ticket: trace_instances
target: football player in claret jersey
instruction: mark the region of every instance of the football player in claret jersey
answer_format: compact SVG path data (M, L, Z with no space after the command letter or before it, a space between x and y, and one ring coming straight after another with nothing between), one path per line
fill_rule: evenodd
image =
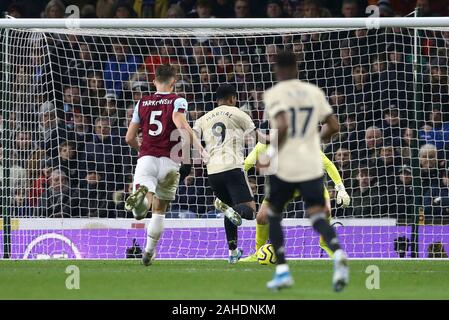
M251 220L255 218L255 203L243 167L245 140L250 134L257 134L258 138L264 141L269 138L257 130L250 116L236 107L237 97L236 89L231 85L222 83L216 91L217 106L214 110L210 111L196 121L193 129L200 139L204 140L209 159L207 164L208 180L217 198L214 203L215 207L226 215L224 223L229 250L229 257L228 262L232 264L236 263L242 255L242 250L237 247L237 228L241 223L241 218Z
M154 83L158 92L144 97L136 104L132 119L126 135L126 142L133 148L139 151L137 163L135 170L133 185L134 192L126 201L125 208L133 213L134 217L138 220L145 218L150 208L152 212L152 217L147 228L147 240L142 260L144 265L149 266L155 257L155 249L164 228L165 213L170 202L174 200L179 181L179 170L182 156L172 151L180 149L175 147L180 142L171 140L174 130L183 131L201 154L205 155L203 148L194 135L186 119L186 114L188 106L186 99L179 96L172 92L174 87L176 72L173 66L163 65L157 68ZM142 135L142 141L140 145L136 137L140 128Z
M295 55L291 52L286 51L276 54L275 72L278 83L264 93L264 101L270 124L272 136L269 140L277 139L278 151L270 146L268 154L277 166L275 173L267 177L266 187L266 198L269 205L268 213L269 219L269 236L277 256L277 264L274 278L266 284L268 288L275 290L294 285L285 256L284 237L281 225L282 213L287 203L292 199L295 192L299 191L307 209L307 213L313 227L323 238L329 248L334 254L334 265L333 286L335 291L341 291L348 282L348 270L346 253L341 249L335 230L328 222L326 214L323 180L323 164L321 154L320 140L328 141L339 129L339 124L322 90L316 86L297 79L297 64ZM317 127L322 122L321 138Z

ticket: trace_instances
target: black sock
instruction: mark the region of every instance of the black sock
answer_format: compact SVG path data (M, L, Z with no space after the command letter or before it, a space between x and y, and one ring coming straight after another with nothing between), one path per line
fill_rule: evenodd
M280 214L273 213L269 215L269 237L272 244L274 248L277 259L277 264L285 264L286 262L285 258L284 239L283 231L281 225L281 219Z
M224 219L224 223L227 241L228 243L229 250L235 250L237 247L237 234L238 236L237 230L237 226L232 223L226 216Z
M340 248L339 242L334 228L330 225L324 213L320 214L316 214L311 217L312 227L321 235L322 235L324 240L330 249L334 252Z
M243 218L249 220L254 220L255 218L255 211L249 206L245 204L240 204L233 207L233 209Z

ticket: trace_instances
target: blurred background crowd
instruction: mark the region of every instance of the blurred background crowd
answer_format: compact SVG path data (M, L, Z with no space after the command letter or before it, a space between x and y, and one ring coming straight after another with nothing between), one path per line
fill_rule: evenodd
M177 66L179 72L175 90L189 101L188 119L191 123L215 106L214 91L220 83L232 83L238 90L238 107L251 115L257 126L264 121L263 92L275 83L271 70L275 54L279 49L289 49L297 54L299 78L316 84L323 88L341 123L341 132L322 149L335 164L352 199L351 207L333 211L336 216L373 218L390 217L405 221L413 219L418 209L433 222L449 217L449 83L448 79L449 31L420 30L417 38L418 56L414 56L414 31L406 28L386 28L312 32L296 30L280 34L267 30L249 34L234 32L233 36L188 33L169 36L153 31L118 33L107 36L94 30L76 33L53 32L39 38L29 32L13 30L9 36L9 76L2 75L3 110L8 110L10 136L6 137L2 130L2 142L11 141L7 156L14 160L11 169L14 215L49 217L132 217L124 209L123 200L131 190L132 172L137 156L123 141L135 105L141 96L155 91L152 82L157 65L169 63ZM129 1L99 0L95 1L71 1L81 8L81 16L90 18L165 17L175 18L256 17L365 17L365 7L370 4L379 5L381 16L405 16L419 6L424 17L448 15L449 1L361 1L349 0L335 1L303 0L293 1L233 0ZM197 165L181 183L169 217L217 217L213 207L213 197L204 167ZM1 8L14 18L29 17L62 18L69 2L36 0L31 3L23 1L8 1ZM255 168L248 173L250 183L259 204L263 197L263 178ZM287 217L303 217L302 203L294 201L287 209ZM328 185L334 199L333 183Z
M66 10L67 6L76 5L79 9L80 17L87 18L203 18L254 18L261 17L274 18L293 17L297 18L308 17L360 17L365 16L365 8L369 5L378 5L382 16L404 16L410 14L417 6L422 7L422 16L446 16L449 12L449 2L445 0L438 1L434 0L334 0L253 0L240 1L234 0L70 0L36 0L32 1L20 0L4 0L0 5L0 10L8 11L10 15L19 18L62 18L67 15Z

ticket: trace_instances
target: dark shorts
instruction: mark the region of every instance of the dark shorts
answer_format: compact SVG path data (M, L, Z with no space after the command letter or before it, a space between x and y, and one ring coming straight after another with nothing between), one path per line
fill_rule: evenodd
M227 171L209 175L208 178L209 183L216 197L225 203L230 206L234 206L241 203L249 202L253 200L253 195L250 188L243 169L237 169L239 168Z
M295 192L299 191L302 199L306 207L321 206L325 206L324 188L323 181L323 176L317 179L295 183L284 181L273 175L267 177L266 182L266 195L265 197L275 211L281 213L289 202L295 197Z

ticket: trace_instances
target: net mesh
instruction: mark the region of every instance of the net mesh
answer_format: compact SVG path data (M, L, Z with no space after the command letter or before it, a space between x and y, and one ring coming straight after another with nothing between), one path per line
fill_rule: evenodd
M16 258L60 257L97 258L122 258L133 255L144 243L144 224L135 222L124 209L124 199L130 191L133 171L137 156L125 143L124 138L135 105L142 95L156 91L152 83L156 66L165 63L177 65L178 73L175 91L189 102L188 120L192 123L204 113L214 108L216 87L223 82L237 86L238 106L252 117L257 127L264 119L263 92L275 83L272 70L275 53L280 49L292 49L298 57L299 78L318 85L324 90L341 124L341 132L322 150L335 164L352 199L350 208L336 207L334 183L328 178L333 217L348 253L354 257L410 257L445 256L445 248L449 243L448 211L449 185L446 163L449 137L448 82L449 31L445 29L418 29L415 42L415 29L408 28L311 30L295 29L105 29L3 30L1 35L3 47L1 89L2 116L3 192L3 236L0 244ZM191 175L181 182L176 199L169 209L167 228L160 245L161 256L168 258L219 258L228 254L220 214L213 209L213 197L204 167L196 164ZM305 219L302 201L294 201L286 209L287 254L292 258L315 258L323 256L317 238ZM248 173L258 206L263 198L263 178L255 168ZM239 235L242 245L250 252L254 246L254 223L246 223Z

